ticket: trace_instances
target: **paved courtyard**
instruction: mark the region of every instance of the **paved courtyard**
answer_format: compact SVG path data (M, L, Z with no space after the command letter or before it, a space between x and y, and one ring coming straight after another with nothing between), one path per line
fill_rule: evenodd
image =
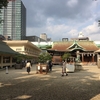
M36 74L36 65L33 65L32 68L30 75L28 75L25 68L21 69L17 69L11 68L10 67L9 72L7 75L5 70L0 70L0 100L100 100L100 68L99 70L97 66L90 65L92 66L83 66L83 70L74 72L75 73L68 73L68 76L61 77L61 66L57 65L54 65L53 67L53 71L48 73L49 74Z

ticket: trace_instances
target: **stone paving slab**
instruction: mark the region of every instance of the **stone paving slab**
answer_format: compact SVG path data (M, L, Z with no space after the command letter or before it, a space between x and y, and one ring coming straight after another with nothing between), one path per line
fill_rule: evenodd
M75 73L68 73L68 76L61 77L61 66L57 65L54 65L53 68L52 72L50 72L47 74L36 74L36 65L33 65L31 71L30 75L28 75L25 68L21 69L18 69L10 68L8 72L9 72L7 75L5 70L0 70L0 100L100 100L100 69L96 66L83 66L83 70L74 72Z

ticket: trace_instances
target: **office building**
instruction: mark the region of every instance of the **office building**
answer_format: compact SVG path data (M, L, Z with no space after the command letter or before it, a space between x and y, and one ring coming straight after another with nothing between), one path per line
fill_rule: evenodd
M31 42L45 42L47 41L43 39L36 36L26 36L26 40L30 41Z
M47 42L47 37L46 33L42 33L41 35L40 33L40 38L46 40Z
M62 38L62 41L68 41L68 38Z
M1 22L0 25L0 35L6 36L5 37L7 40L8 38L14 40L24 40L26 35L26 9L24 5L21 0L9 0L8 7L6 8L0 9L1 10L0 17Z

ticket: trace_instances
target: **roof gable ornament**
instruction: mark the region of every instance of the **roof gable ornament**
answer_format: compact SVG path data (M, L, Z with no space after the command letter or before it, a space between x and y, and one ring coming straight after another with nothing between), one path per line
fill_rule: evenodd
M76 44L75 48L79 47L77 46Z
M77 42L78 41L74 41L74 43L72 45L67 48L67 49L72 50L79 49L85 51L83 47L80 46Z

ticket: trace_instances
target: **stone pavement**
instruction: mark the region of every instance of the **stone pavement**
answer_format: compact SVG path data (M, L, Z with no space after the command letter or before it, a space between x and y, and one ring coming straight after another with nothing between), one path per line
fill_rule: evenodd
M49 74L36 74L36 68L34 64L32 67L32 70L30 74L31 75L28 75L25 68L21 69L17 69L11 68L10 67L9 72L7 75L5 70L0 70L0 100L100 100L100 68L99 70L97 66L83 66L83 70L74 72L75 73L68 73L68 76L61 77L61 66L57 65L54 65L53 67L53 71L48 73Z

